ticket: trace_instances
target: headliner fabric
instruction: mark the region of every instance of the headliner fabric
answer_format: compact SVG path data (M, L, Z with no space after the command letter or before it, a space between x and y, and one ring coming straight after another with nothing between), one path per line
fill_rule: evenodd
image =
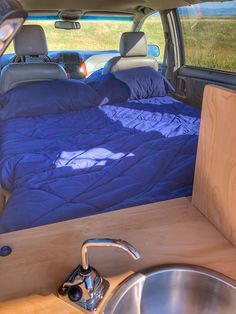
M128 207L185 196L191 195L200 118L199 111L170 97L166 96L140 100L134 100L114 105L104 105L79 111L72 111L58 114L24 118L18 118L0 122L1 134L1 158L0 162L1 176L1 182L4 188L12 193L0 221L0 232L6 232L97 214Z

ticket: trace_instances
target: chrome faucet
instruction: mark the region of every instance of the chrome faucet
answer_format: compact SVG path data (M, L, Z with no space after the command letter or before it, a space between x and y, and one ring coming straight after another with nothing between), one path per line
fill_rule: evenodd
M91 311L95 311L103 298L109 287L108 281L101 277L97 271L89 265L88 258L88 247L102 247L106 246L111 247L116 247L122 249L128 253L136 260L140 258L140 255L132 245L127 242L122 240L116 239L100 238L102 239L92 239L86 240L83 244L81 248L81 263L70 275L67 279L61 286L58 290L59 297L65 301L82 307L87 310Z

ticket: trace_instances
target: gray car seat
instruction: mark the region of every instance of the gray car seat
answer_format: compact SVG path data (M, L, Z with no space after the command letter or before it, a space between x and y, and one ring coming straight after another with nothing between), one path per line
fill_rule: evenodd
M19 85L31 82L50 80L59 79L68 79L67 75L64 69L59 64L55 63L48 62L44 58L48 52L46 38L43 30L40 26L34 25L24 26L23 28L16 37L15 42L15 51L18 56L31 58L29 59L24 58L23 62L17 63L11 63L3 68L0 78L0 86L1 92L5 92ZM32 58L36 58L33 60L32 62Z
M104 68L103 73L104 74L111 72L139 67L145 67L143 66L151 67L156 70L158 66L156 59L148 56L147 41L146 36L144 32L127 32L122 34L120 42L120 56L115 57L108 61Z
M17 57L17 62L36 63L41 63L50 62L48 55L48 48L45 33L42 27L38 25L24 25L20 31L17 34L14 40L14 45L15 53Z

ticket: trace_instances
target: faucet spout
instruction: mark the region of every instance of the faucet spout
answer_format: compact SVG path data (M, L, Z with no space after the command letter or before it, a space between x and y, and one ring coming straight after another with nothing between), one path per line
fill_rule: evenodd
M129 243L119 239L99 238L97 239L90 239L84 242L81 248L81 263L70 275L67 279L60 287L58 291L59 296L65 301L80 306L85 309L91 311L95 311L97 307L101 301L104 297L109 287L109 282L98 273L97 270L92 267L90 267L88 257L88 247L116 247L121 249L128 253L134 260L140 259L140 255L136 249Z
M137 250L129 243L123 240L119 239L100 238L98 239L92 239L86 240L83 244L81 248L81 255L82 261L81 265L84 270L89 270L88 253L88 248L91 247L116 247L121 249L127 252L134 260L138 260L141 257Z

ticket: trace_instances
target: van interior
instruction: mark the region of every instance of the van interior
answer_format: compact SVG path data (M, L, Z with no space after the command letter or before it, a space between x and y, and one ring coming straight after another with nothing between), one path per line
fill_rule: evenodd
M8 314L45 313L71 314L82 313L129 314L236 314L236 125L236 1L154 0L141 1L113 0L5 0L0 7L0 280L0 313Z

